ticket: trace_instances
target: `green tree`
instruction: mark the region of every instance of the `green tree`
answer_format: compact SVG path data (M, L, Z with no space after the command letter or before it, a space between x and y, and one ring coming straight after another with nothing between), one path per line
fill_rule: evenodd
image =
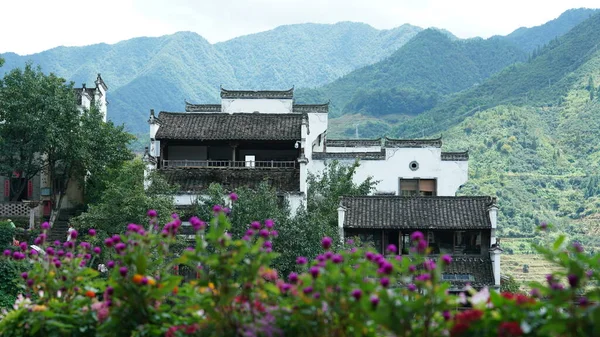
M589 91L590 97L590 101L592 101L594 99L595 87L593 79L591 75L590 75L588 79L588 84L586 89Z
M109 169L107 176L106 187L97 203L90 204L88 210L79 216L72 219L76 229L85 231L90 228L96 229L99 233L98 237L101 238L107 235L124 232L128 223L134 223L144 225L148 224L148 219L145 215L149 209L156 209L160 217L161 223L166 223L174 211L174 207L172 195L176 191L166 183L160 175L154 174L150 175L151 186L148 190L144 190L144 164L141 160L137 159L132 161L125 162L121 167ZM159 185L164 187L157 189Z
M336 161L330 162L320 174L309 174L308 181L307 209L310 216L314 221L323 222L330 228L337 229L337 209L339 206L339 200L341 196L350 196L367 195L374 191L375 187L378 182L369 177L359 184L355 183L353 179L360 164L358 160L349 166L343 165Z
M14 69L5 76L0 87L0 119L4 121L0 129L0 174L9 176L16 172L24 179L18 180L11 187L15 199L19 197L25 188L27 181L42 172L46 172L52 185L52 200L55 211L60 208L66 187L71 183L79 182L83 187L85 178L103 173L109 168L118 166L125 160L132 159L132 154L126 147L133 137L123 131L123 127L116 127L111 123L104 123L99 109L95 106L81 112L77 105L72 83L68 83L53 74L47 75L27 64L24 69Z

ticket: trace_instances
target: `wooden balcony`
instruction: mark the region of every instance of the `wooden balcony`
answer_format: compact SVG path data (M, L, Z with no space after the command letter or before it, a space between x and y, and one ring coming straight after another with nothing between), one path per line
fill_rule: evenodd
M295 169L299 167L296 161L278 161L274 160L268 161L242 161L220 160L162 160L162 168L223 168L246 169Z

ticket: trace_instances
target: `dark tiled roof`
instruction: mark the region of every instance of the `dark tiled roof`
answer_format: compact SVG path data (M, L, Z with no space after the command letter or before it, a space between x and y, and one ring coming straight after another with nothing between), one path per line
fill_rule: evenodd
M158 117L160 125L156 135L156 139L205 140L301 140L301 134L302 114L294 114L238 113L233 114L223 113L179 113L161 112Z
M84 95L88 95L90 99L91 102L94 102L95 96L95 88L88 88L84 87L82 88L74 88L75 93L77 102L78 105L82 105L82 96Z
M385 138L384 146L392 148L422 148L431 147L442 148L442 138L432 139L393 139L386 137Z
M441 153L441 157L442 161L468 161L469 159L469 155L468 151L464 151L466 152L443 152Z
M326 104L293 104L293 109L292 107L293 112L304 113L312 113L310 112L319 113L328 113L329 109L329 103L324 103Z
M486 286L489 287L495 285L492 262L489 257L469 256L464 257L458 256L454 256L451 264L444 267L443 274L469 274L475 277L473 281L460 280L444 281L451 284L455 288L463 289L467 283L468 283L475 288L482 288Z
M377 152L312 152L312 159L319 160L333 159L342 160L358 159L363 160L384 160L386 157L385 151L384 150Z
M237 169L195 168L191 169L181 168L176 169L161 169L159 171L166 179L170 184L177 184L181 193L193 194L204 191L209 187L211 183L219 183L227 190L232 190L244 186L251 188L257 187L262 181L267 180L276 190L284 192L294 192L299 191L300 179L300 169Z
M381 138L377 139L326 139L325 143L326 147L366 147L381 146L382 142Z
M344 228L371 228L394 229L491 229L488 207L495 202L492 197L413 197L391 196L358 196L356 197L341 197L341 203L346 209Z
M221 104L194 104L188 103L186 100L185 105L185 111L188 112L221 112Z
M221 88L221 92L220 94L221 98L230 99L292 99L293 95L294 87L288 90L278 91L260 91L238 90L228 90Z

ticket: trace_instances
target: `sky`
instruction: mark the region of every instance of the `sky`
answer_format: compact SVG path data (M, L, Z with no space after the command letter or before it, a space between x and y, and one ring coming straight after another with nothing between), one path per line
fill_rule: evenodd
M59 46L82 46L99 43L114 43L136 37L168 35L180 31L190 31L198 33L212 43L220 42L239 36L269 30L281 25L303 23L334 23L342 21L364 22L378 29L390 29L407 23L425 28L430 27L444 28L461 38L480 36L486 38L493 35L505 35L520 27L530 27L542 24L557 17L567 9L584 7L591 8L600 8L599 0L384 0L98 0L94 1L68 0L0 0L0 53L9 52L25 55L38 52Z

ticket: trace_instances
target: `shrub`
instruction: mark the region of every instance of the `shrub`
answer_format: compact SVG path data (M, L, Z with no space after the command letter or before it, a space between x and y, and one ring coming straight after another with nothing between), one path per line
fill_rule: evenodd
M18 298L13 309L0 322L1 336L332 336L592 336L600 333L594 320L600 313L598 303L599 256L589 256L579 244L566 245L562 236L550 247L535 247L550 260L561 266L563 270L547 277L546 283L534 283L531 296L506 292L498 293L484 288L478 292L469 287L461 297L447 294L450 285L441 281L441 272L453 261L449 255L434 261L428 257L427 244L421 232L412 233L412 256L387 257L362 248L346 246L334 252L334 240L327 237L322 240L322 252L313 262L298 256L297 263L302 270L299 274L282 275L267 266L278 256L271 248L276 226L271 220L251 223L242 240L233 240L229 234L230 222L222 207L214 206L214 218L207 223L195 217L189 220L196 232L193 245L182 252L173 248L182 223L176 215L160 229L155 212L149 212L150 220L147 227L129 223L126 234L106 238L104 247L92 247L86 242L57 244L41 243L46 253L36 254L25 246L16 252L5 254L5 258L30 263L29 271L20 276L25 295ZM88 267L93 255L99 254L103 250L110 251L111 260L105 263L110 270L107 278L99 277L98 272ZM184 266L199 273L197 279L187 280L173 272L175 266ZM455 311L459 306L469 306L469 311ZM44 231L37 241L45 241L47 235Z

